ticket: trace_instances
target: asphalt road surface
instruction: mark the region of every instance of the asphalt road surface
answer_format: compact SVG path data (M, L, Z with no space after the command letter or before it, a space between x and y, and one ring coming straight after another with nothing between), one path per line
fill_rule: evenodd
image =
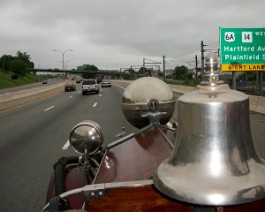
M70 131L74 125L83 120L91 119L97 122L101 125L106 143L113 141L117 132L121 131L122 127L125 127L128 134L137 130L127 122L122 113L120 104L123 91L127 84L116 84L109 88L103 88L101 94L94 94L83 96L80 91L80 85L77 86L77 91L73 92L60 92L48 98L7 111L0 113L0 212L21 211L40 211L44 205L45 201L48 183L53 169L53 164L62 156L74 155L75 154L69 146L67 142ZM260 155L265 159L265 151L264 136L265 128L264 124L265 120L265 116L261 114L251 113L251 122L254 142ZM176 111L172 120L177 122Z
M101 93L84 96L80 93L80 84L76 92L62 92L59 94L39 101L32 104L25 105L9 111L0 113L0 181L0 212L11 211L40 211L44 205L45 201L48 184L53 169L53 165L61 156L76 155L73 151L67 144L69 134L74 125L83 120L93 120L100 124L103 131L105 143L115 140L115 136L124 126L129 134L136 129L127 122L121 110L120 104L123 91L122 87L114 86L110 88L103 88Z

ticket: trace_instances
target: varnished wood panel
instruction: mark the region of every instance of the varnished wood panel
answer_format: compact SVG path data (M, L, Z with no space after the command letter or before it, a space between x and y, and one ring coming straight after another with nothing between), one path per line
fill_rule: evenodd
M159 211L168 212L175 211L173 212L204 211L232 212L247 212L251 211L256 212L265 211L265 199L250 203L241 205L231 206L209 206L195 205L176 201L168 198L155 189L154 185L149 185L147 186L136 187L130 188L114 188L105 190L105 195L98 199L90 199L88 206L88 211L125 211L123 212L132 211Z
M160 132L157 128L153 127L148 130L129 139L125 142L108 150L104 158L103 157L103 162L99 170L95 183L119 182L141 180L150 179L153 175L162 161L163 161L169 157L172 151L172 147L168 143ZM171 131L170 134L175 133Z
M132 188L124 188L114 189L116 188L106 190L105 197L98 199L90 199L88 207L89 211L125 211L123 212L132 211L159 211L164 212L169 211L192 212L191 208L185 205L182 205L161 197L159 193L154 190L153 186L149 185L149 186L136 187Z

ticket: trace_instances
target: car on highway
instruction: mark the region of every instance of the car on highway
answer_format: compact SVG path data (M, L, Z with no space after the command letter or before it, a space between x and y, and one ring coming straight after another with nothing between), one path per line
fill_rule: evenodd
M108 80L104 80L101 82L101 86L104 87L111 87L111 82Z
M64 88L65 92L70 91L76 91L76 85L73 83L66 83Z
M102 82L102 78L98 78L97 81L98 84Z
M90 93L99 93L99 85L98 85L96 80L94 79L86 79L88 80L84 80L82 83L82 94L84 95Z

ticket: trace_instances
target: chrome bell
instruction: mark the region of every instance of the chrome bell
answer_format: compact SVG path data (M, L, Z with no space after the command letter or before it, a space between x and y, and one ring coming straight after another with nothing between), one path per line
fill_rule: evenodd
M174 199L190 203L204 205L232 205L241 204L258 200L265 197L265 166L264 162L257 153L254 146L251 133L249 113L249 101L248 96L240 92L230 89L228 85L219 80L217 69L217 56L211 52L206 58L206 74L201 84L197 86L196 90L181 96L178 100L178 131L176 143L172 155L160 165L154 176L154 183L157 189L166 195Z

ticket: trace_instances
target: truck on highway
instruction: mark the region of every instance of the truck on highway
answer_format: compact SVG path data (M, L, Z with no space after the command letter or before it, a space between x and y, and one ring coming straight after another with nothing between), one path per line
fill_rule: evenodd
M86 79L88 80L84 80L82 83L82 94L85 95L89 93L99 93L99 86L96 81L97 80L91 79Z

